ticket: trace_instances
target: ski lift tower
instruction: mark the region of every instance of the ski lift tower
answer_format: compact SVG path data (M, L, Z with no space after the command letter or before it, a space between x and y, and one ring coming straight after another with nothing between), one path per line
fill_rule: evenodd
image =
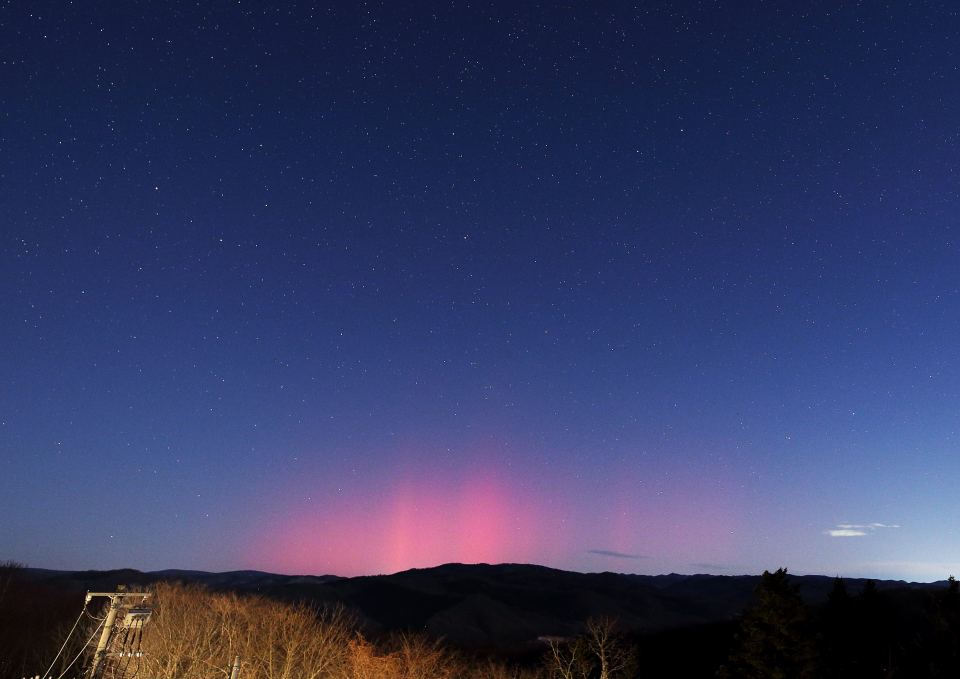
M99 679L104 667L104 661L108 655L107 651L113 632L118 614L122 610L127 611L120 625L127 628L133 627L142 628L152 613L152 609L142 608L143 603L152 595L148 592L125 592L125 586L120 585L115 593L87 592L85 604L90 602L93 597L103 596L111 599L110 607L104 622L104 628L97 647L88 677L88 679ZM127 598L133 599L140 598L139 603L125 602Z

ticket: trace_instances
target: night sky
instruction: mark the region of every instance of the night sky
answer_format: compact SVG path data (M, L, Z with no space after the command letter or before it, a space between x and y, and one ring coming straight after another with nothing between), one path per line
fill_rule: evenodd
M2 4L0 18L0 557L46 568L243 569L351 576L458 562L526 562L579 571L750 573L786 566L793 572L935 581L960 572L960 70L960 24L954 3L785 2L389 2L309 4L131 2L89 3L43 0Z

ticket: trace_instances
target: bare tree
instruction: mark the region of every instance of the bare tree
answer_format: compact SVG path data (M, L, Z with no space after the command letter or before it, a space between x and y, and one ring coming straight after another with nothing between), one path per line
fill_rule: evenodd
M139 675L167 679L188 676L198 679L223 679L228 676L233 659L239 654L243 661L244 679L319 679L342 676L350 646L352 623L339 608L316 609L303 605L284 604L261 597L212 592L203 588L178 584L159 583L154 594L155 603L160 607L144 637L143 649L147 654Z
M581 636L568 641L551 638L547 641L549 648L545 659L549 674L558 679L589 679L596 663L591 656L590 650L585 638Z
M600 669L599 679L614 679L622 675L630 675L636 668L636 648L626 643L617 625L617 620L612 618L588 619L587 624L586 644L589 650L595 657Z
M534 667L513 665L493 658L489 658L484 661L469 665L462 674L468 679L549 679L549 667L543 665Z
M0 562L0 605L3 605L3 600L12 583L21 579L26 571L26 565L12 560Z
M401 676L399 660L396 655L382 652L358 634L349 644L349 658L348 663L344 669L343 679L397 679Z
M627 643L618 629L615 619L607 618L591 619L587 621L586 633L569 641L548 638L549 649L545 659L549 674L559 679L617 679L636 673L636 649Z

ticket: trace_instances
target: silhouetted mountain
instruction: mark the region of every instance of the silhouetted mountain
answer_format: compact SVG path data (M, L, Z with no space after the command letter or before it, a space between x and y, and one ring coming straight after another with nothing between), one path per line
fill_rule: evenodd
M283 575L250 570L213 573L203 571L170 569L159 571L144 572L132 569L123 569L107 571L67 571L27 568L27 576L35 582L59 587L71 593L91 591L110 592L115 591L118 585L147 585L159 581L187 581L205 585L216 589L249 590L261 591L292 584L320 584L341 578L333 575L315 576Z
M284 600L345 605L369 632L422 631L466 647L530 648L542 636L572 637L581 632L588 617L618 617L621 627L632 633L644 634L730 620L753 600L753 590L761 576L679 575L648 576L610 573L575 573L540 566L515 564L487 565L446 564L435 568L410 570L390 575L339 578L335 576L291 576L252 571L209 573L198 571L169 570L144 573L135 570L73 572L30 570L31 577L74 590L113 591L118 584L147 584L160 580L188 580L215 588L257 592ZM801 593L807 603L823 602L834 583L831 576L790 576L791 581L801 583ZM908 583L901 581L877 581L878 589L917 589L942 587L945 583ZM846 580L851 593L859 591L865 580Z
M315 576L305 575L282 575L252 570L235 571L220 573L171 569L167 570L150 572L149 575L166 579L189 580L219 589L262 589L297 584L321 584L342 578L332 575Z

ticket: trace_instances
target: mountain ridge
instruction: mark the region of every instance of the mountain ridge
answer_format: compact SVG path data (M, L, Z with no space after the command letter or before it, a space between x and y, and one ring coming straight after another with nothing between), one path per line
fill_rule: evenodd
M467 648L521 648L535 646L539 637L571 637L582 632L588 618L615 617L626 632L643 634L729 621L753 600L753 589L762 580L760 575L663 574L654 576L608 572L580 573L531 564L468 564L450 563L430 568L411 569L392 574L350 577L276 574L253 570L230 571L221 573L176 569L147 572L125 569L109 571L58 571L28 568L28 576L36 582L80 592L84 590L110 591L120 584L145 586L163 580L189 581L216 589L256 593L287 601L302 601L316 606L341 605L353 614L362 628L373 634L401 631L423 632ZM818 575L789 576L792 582L799 584L805 600L813 606L825 601L835 577ZM913 583L897 580L875 580L878 590L926 590L945 586L945 581L936 583ZM852 593L861 590L867 579L849 578L844 580Z

